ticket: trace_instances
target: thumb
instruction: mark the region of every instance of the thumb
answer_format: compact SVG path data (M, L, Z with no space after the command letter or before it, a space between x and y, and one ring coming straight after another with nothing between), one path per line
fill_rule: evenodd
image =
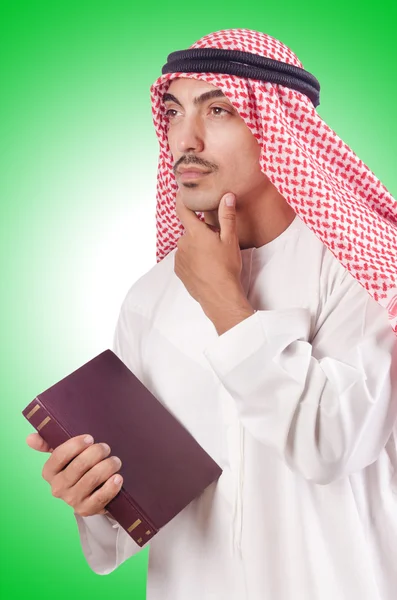
M218 216L220 227L220 234L221 240L227 240L233 238L236 234L236 211L235 207L236 199L234 193L227 193L222 199L219 206Z
M37 433L32 433L27 436L26 441L29 446L35 450L43 452L51 452L52 450L47 442Z

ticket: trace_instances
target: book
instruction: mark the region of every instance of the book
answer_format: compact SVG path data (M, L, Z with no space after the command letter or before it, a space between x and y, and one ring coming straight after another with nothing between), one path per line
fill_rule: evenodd
M119 492L104 508L127 532L139 546L143 546L165 525L221 476L222 469L199 444L190 433L140 381L124 363L110 350L106 350L37 396L22 412L25 417L53 449L74 436L91 433L95 442L105 442L110 445L112 455L116 455L123 461L119 471L123 478L123 484Z

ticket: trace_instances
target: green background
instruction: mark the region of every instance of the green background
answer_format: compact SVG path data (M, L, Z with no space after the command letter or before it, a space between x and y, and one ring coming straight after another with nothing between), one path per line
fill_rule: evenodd
M20 412L39 393L110 345L121 301L131 284L155 263L155 191L157 160L157 143L151 121L149 90L169 52L187 47L202 36L219 29L242 27L267 32L293 48L307 69L318 77L323 88L319 113L379 177L395 196L397 189L396 51L395 36L397 9L393 2L298 2L290 0L227 2L187 2L135 3L117 1L107 2L0 2L2 91L0 95L1 199L1 399L2 407L1 456L1 598L102 599L144 599L148 551L144 551L104 578L93 573L84 560L71 508L51 496L49 487L40 474L47 456L30 450L24 440L32 430Z

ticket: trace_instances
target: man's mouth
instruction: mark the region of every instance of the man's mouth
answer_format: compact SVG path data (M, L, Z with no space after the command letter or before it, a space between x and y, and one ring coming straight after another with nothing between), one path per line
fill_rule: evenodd
M180 176L180 180L182 181L193 180L203 178L208 175L210 174L210 172L202 173L204 172L190 171L184 171Z
M199 169L196 167L183 167L185 168L180 168L177 170L177 174L182 181L189 180L191 180L201 178L207 175L211 174L211 171L206 171Z

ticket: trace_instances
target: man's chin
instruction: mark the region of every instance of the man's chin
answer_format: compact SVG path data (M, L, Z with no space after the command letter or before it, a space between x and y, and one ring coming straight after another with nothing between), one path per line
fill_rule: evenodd
M193 193L189 190L184 191L183 188L180 188L180 197L184 205L192 211L197 212L218 211L219 205L219 201L214 200L216 197L213 192L206 192L204 193L200 191Z
M202 201L194 199L186 199L182 198L184 205L189 209L195 212L200 212L205 213L210 212L214 212L218 213L219 203L214 205L215 204L208 201L202 200Z

